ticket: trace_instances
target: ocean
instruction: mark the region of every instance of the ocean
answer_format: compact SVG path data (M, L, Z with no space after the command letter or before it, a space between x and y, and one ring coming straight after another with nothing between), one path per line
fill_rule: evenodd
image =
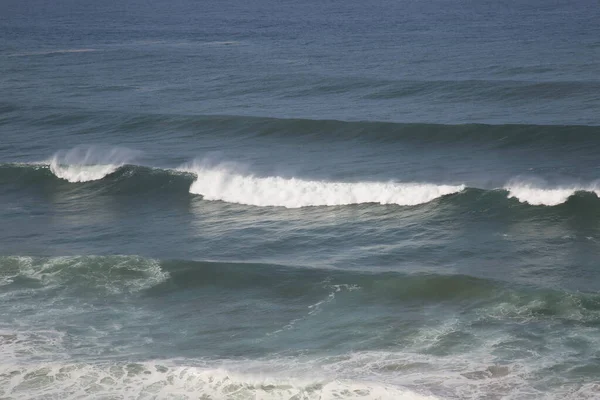
M221 0L0 0L0 399L396 399L400 400L495 399L600 399L600 19L600 3L590 0L451 1L447 0Z

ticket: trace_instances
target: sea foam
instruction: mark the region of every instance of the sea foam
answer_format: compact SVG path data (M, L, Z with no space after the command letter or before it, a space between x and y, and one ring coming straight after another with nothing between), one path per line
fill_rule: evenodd
M196 174L197 178L190 187L190 193L202 195L205 200L217 200L234 203L257 206L276 206L290 208L295 208L311 206L333 206L368 203L389 204L408 206L426 203L442 196L460 192L465 189L465 185L438 185L429 183L367 182L338 182L278 177L280 176L262 177L241 174L224 167L196 167L187 170Z
M318 379L303 379L271 376L242 374L220 368L208 368L170 365L166 363L145 362L101 365L81 364L0 365L0 395L22 399L47 398L124 398L147 399L264 399L346 399L435 400L435 397L422 395L406 389L382 384L355 381ZM6 335L10 340L14 337ZM14 335L16 342L18 337Z

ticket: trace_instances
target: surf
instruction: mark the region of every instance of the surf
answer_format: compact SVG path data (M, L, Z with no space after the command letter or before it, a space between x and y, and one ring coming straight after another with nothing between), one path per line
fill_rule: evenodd
M570 185L550 187L546 186L538 185L526 182L512 181L503 188L508 192L508 197L517 199L520 202L535 206L556 206L567 202L573 196L580 192L594 194L600 197L600 186L596 183L585 185Z
M0 382L4 388L1 393L7 396L15 396L22 399L33 399L41 397L79 397L84 393L84 397L105 398L121 397L141 399L171 398L186 399L208 398L265 399L304 399L308 400L345 398L351 399L430 400L439 399L429 395L423 395L405 388L374 382L327 378L293 378L274 374L270 376L263 373L254 374L219 368L183 365L168 361L160 362L98 364L74 363L50 363L27 365L0 365ZM6 335L10 340L13 335Z
M300 178L286 178L278 176L262 177L240 174L229 170L225 167L197 167L190 169L197 177L190 187L190 193L202 195L205 200L220 201L263 207L276 207L295 208L315 206L340 206L356 204L374 203L384 205L392 204L404 206L423 204L440 197L460 192L465 189L465 185L438 185L430 183L411 183L364 181L366 182L343 182L299 179Z

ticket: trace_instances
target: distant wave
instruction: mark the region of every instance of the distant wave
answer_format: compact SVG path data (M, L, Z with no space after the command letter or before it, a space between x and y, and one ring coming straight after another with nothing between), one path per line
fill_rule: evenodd
M202 195L206 200L220 200L228 202L257 206L276 206L290 208L295 208L311 206L332 206L370 203L403 205L408 206L426 203L442 196L460 192L465 189L465 185L439 185L427 183L365 182L354 183L306 180L293 178L273 177L258 177L251 175L243 175L231 172L224 168L197 168L189 170L197 176L190 188L190 193Z
M218 134L226 137L239 138L271 137L275 139L291 140L295 138L301 138L303 142L323 142L355 140L360 143L410 143L426 146L430 145L482 147L486 149L528 149L540 152L550 151L559 153L600 151L600 126L572 125L550 125L516 124L493 125L476 123L470 124L445 124L368 121L344 121L338 120L258 117L254 116L163 114L87 112L83 110L71 111L59 111L55 110L40 117L39 122L56 124L74 121L89 121L102 124L108 118L124 132L135 134L152 132L156 133L173 132L174 135L182 133L193 136L212 135ZM1 106L13 108L19 105L5 102Z
M43 50L31 52L19 53L11 54L11 56L26 56L47 55L57 54L80 53L84 53L97 51L96 49L90 48L79 48L77 49L63 49Z
M300 137L307 141L354 140L367 143L415 143L421 145L481 146L487 148L520 148L527 148L539 151L558 150L563 152L568 150L575 151L594 149L600 149L600 126L570 125L542 125L520 124L491 125L487 124L442 124L363 121L320 120L291 118L287 119L260 117L222 115L200 116L168 116L152 115L136 119L136 123L150 126L160 123L183 129L190 127L197 127L200 122L207 132L220 132L238 137L249 136L283 138Z

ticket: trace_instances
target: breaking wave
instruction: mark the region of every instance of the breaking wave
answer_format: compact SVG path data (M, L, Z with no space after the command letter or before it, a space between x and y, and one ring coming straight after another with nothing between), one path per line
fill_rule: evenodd
M522 203L533 205L555 206L566 202L572 196L579 192L594 193L596 196L600 196L600 187L596 184L575 186L543 187L527 183L514 182L508 184L505 188L508 192L508 197L517 199Z
M66 190L55 178L72 183L82 184L82 191L90 184L97 189L132 195L155 192L172 196L198 195L207 201L220 201L260 207L281 207L290 208L368 204L415 206L447 197L444 201L456 201L464 205L466 201L492 201L498 204L509 199L531 206L556 206L568 203L572 198L591 196L592 201L600 197L600 182L552 185L543 182L512 180L502 187L494 188L468 187L464 184L448 183L381 181L348 182L306 179L297 177L269 176L260 176L239 171L227 164L212 166L197 164L189 164L173 169L163 169L131 164L140 152L122 148L101 149L96 147L82 147L63 152L56 153L48 163L0 164L0 182L22 186L54 184L57 190ZM474 195L481 192L487 196Z
M126 148L106 148L91 146L86 147L77 147L67 151L62 151L55 154L49 162L50 171L57 177L73 183L80 182L86 182L101 179L114 172L120 167L133 160L140 153Z
M346 182L332 182L278 177L258 177L251 175L243 175L232 172L226 168L200 168L191 170L197 177L190 188L190 193L202 195L206 200L220 200L228 202L257 206L276 206L290 208L295 208L311 206L333 206L368 203L389 204L408 206L426 203L442 196L457 193L465 189L465 185L439 185L427 183L365 182L350 183Z

